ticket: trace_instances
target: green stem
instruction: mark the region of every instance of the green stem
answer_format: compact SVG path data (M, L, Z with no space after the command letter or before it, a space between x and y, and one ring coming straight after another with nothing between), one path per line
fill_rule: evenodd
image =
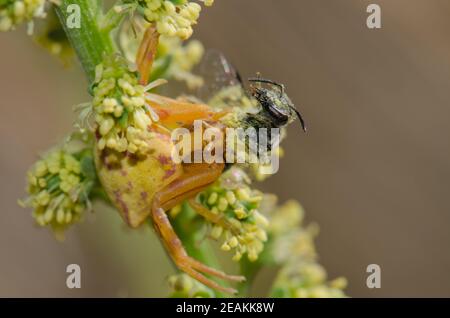
M250 292L251 287L257 274L263 265L258 261L254 263L250 262L247 257L244 257L240 262L240 274L246 277L246 281L240 284L238 287L239 296L244 297L248 297Z
M95 76L95 67L102 62L104 56L114 53L115 48L109 34L109 30L102 30L99 26L98 22L102 15L102 10L97 0L77 0L76 2L72 0L61 0L59 6L55 6L55 10L74 49L90 83L94 82ZM68 19L72 19L76 11L68 10L68 6L75 4L79 6L80 20L80 28L69 28L67 23Z

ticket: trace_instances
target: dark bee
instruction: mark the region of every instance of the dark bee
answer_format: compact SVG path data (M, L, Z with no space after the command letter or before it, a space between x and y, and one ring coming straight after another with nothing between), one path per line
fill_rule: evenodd
M297 117L299 119L303 130L306 132L306 127L305 122L300 112L297 110L292 102L285 92L285 88L283 84L278 83L271 80L262 78L258 76L259 77L247 79L252 83L256 83L259 85L251 85L250 88L251 95L258 101L262 108L262 111L256 115L266 118L270 123L261 126L270 127L281 127L286 125ZM272 87L268 88L262 87L261 84L268 84Z
M259 74L254 78L249 78L250 86L247 90L239 73L221 52L209 49L200 67L200 72L205 81L205 85L198 91L197 95L203 100L207 102L212 98L219 95L220 91L229 87L235 87L239 88L240 93L235 96L227 96L220 100L224 107L233 107L238 105L245 99L249 100L254 99L260 108L256 113L252 111L244 113L231 125L245 129L252 127L257 129L264 128L268 129L267 151L273 147L272 143L271 128L282 128L298 118L304 131L306 131L306 127L304 119L286 93L284 85L271 80L262 78ZM255 137L258 144L260 142L259 137Z

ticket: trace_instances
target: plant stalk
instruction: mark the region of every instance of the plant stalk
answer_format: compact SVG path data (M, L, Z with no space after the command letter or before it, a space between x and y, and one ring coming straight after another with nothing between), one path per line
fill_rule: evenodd
M76 52L78 58L87 76L89 82L91 85L95 78L95 67L102 62L104 56L114 53L115 47L109 33L110 30L102 30L99 25L103 14L101 6L97 0L79 0L75 3L71 0L61 0L59 5L55 7L56 12L65 31L72 46ZM74 14L80 13L80 28L69 28L67 21L74 18ZM79 10L75 7L72 5L79 5Z

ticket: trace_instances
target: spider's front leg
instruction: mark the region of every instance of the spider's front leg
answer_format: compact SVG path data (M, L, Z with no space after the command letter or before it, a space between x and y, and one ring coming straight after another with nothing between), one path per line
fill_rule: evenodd
M138 50L136 57L136 63L138 70L140 74L140 85L146 85L150 77L151 72L153 64L157 51L159 40L159 34L156 29L155 25L150 25L144 34L143 38Z
M185 200L193 197L198 193L211 184L220 176L224 168L224 164L192 164L185 166L185 172L180 178L174 181L155 195L152 206L152 219L156 230L160 236L169 254L178 268L205 285L213 289L223 292L232 294L236 293L236 289L223 287L205 276L203 274L208 274L226 280L240 282L245 280L245 277L241 276L228 275L220 271L210 267L194 259L188 255L169 221L166 212L173 207Z

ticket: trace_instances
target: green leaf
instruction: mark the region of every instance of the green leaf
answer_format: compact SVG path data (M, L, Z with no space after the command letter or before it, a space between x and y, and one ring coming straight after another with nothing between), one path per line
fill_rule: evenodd
M94 180L96 179L96 170L94 160L92 156L84 156L81 160L80 165L81 163L81 171L84 176L89 179Z

